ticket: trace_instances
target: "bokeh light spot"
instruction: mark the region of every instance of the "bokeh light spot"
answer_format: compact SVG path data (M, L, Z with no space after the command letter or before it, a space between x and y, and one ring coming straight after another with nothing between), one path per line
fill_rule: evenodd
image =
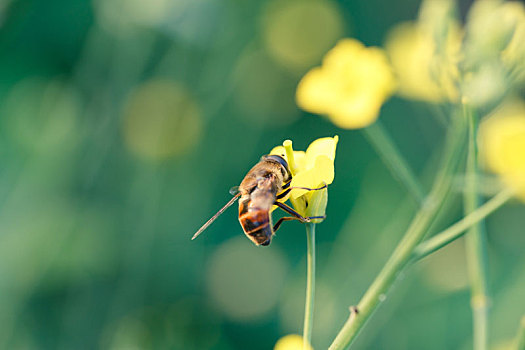
M38 78L28 78L15 85L8 94L3 111L5 116L4 125L8 132L9 136L26 149L40 153L59 153L71 149L71 145L79 138L75 130L78 122L78 115L80 108L80 97L74 88L59 80L46 80Z
M262 49L248 50L241 58L238 64L234 75L235 83L235 102L237 107L246 119L258 125L271 125L280 126L288 124L296 120L299 111L296 106L294 100L294 90L297 82L271 60L270 58Z
M219 322L215 314L209 310L203 300L195 297L182 297L172 304L162 303L136 308L125 315L108 323L102 333L99 341L102 349L203 349L216 349L220 336Z
M207 287L212 300L216 307L227 316L236 321L245 321L263 318L276 304L281 293L287 269L287 264L282 254L275 245L268 248L255 247L243 237L238 237L230 240L220 246L211 258L208 266L207 277Z
M465 289L468 285L468 279L466 267L464 240L458 240L451 243L445 248L441 249L433 254L428 258L424 267L424 272L423 276L430 288L447 292L451 292Z
M179 84L166 80L152 80L139 86L131 93L125 106L123 123L125 142L130 151L140 157L150 159L163 159L187 153L199 141L202 129L201 115L197 104L185 87Z
M134 0L94 0L94 6L95 12L100 23L106 28L112 32L127 33L131 33L130 31L134 25L138 25L153 26L158 24L164 20L171 5L169 0L152 0L148 1Z
M343 34L343 20L340 14L342 12L336 3L331 1L273 1L268 7L262 22L262 29L265 46L274 60L292 71L300 71L319 62L324 53L330 49Z
M129 316L125 316L116 323L110 333L105 336L109 339L103 339L103 343L109 343L106 348L113 350L135 350L151 348L150 334L146 324L137 317Z
M302 331L304 314L304 298L298 298L298 295L303 295L305 290L306 282L304 278L297 279L292 283L288 283L281 299L279 307L279 314L281 329L284 333L293 332L298 332ZM316 286L315 295L315 304L324 306L315 309L314 315L314 328L316 333L321 337L330 335L334 328L337 313L336 294L330 286L324 283L318 281ZM306 266L305 258L299 265Z

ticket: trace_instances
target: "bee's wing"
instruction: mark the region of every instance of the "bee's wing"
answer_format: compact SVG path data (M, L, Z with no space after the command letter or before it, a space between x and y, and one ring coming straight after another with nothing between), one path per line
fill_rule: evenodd
M195 233L191 239L193 240L205 230L214 221L229 207L240 197L241 193L239 192L222 208L212 217Z
M234 187L230 188L229 193L234 196L235 195L239 193L239 186L232 186Z

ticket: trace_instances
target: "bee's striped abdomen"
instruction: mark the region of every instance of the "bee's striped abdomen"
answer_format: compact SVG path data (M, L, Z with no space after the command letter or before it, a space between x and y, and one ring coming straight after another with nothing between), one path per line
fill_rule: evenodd
M249 197L240 199L239 206L239 221L247 237L256 244L265 246L270 244L273 233L271 222L271 217L269 211L250 206L251 201Z

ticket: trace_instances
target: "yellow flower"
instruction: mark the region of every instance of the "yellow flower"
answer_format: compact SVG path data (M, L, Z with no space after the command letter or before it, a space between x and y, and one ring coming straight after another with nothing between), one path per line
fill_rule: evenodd
M275 345L274 350L312 350L314 349L310 346L306 346L308 347L305 349L303 347L303 340L302 336L294 334L290 334L283 337L279 339Z
M480 151L480 155L487 168L492 171L501 176L504 182L516 190L519 196L525 200L525 101L516 101L506 104L492 116L481 123L479 131L478 140Z
M314 68L307 73L298 84L296 95L296 100L299 107L309 112L326 115L337 126L348 129L361 128L373 123L377 118L381 107L385 100L390 97L395 88L394 78L389 64L385 54L380 48L366 47L356 39L343 39L325 55L322 66Z
M461 38L459 27L452 27L445 41L445 53L438 58L436 51L436 44L431 34L422 29L418 22L405 22L398 25L391 30L386 41L385 48L391 60L398 82L398 92L402 97L431 102L439 102L457 99L458 94L455 84L458 74L456 63L461 43Z
M295 209L302 215L306 217L319 216L324 216L327 203L327 188L312 191L303 188L316 189L332 183L335 175L334 166L335 154L338 140L338 136L317 139L310 144L306 151L293 151L292 142L288 140L284 142L282 146L275 147L270 153L284 156L290 167L293 176L291 183L292 190L290 193L290 199ZM319 222L323 220L316 220L313 222Z

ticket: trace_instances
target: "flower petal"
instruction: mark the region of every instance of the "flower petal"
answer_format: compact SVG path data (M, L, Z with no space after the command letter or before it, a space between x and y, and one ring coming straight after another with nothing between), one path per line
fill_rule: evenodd
M347 129L355 129L365 127L373 123L378 117L382 101L369 94L368 96L364 96L358 100L353 101L353 100L346 101L338 105L338 108L329 113L330 120L337 126Z
M296 166L296 167L299 172L304 170L306 165L306 153L303 151L294 151L294 158Z
M317 157L323 155L327 157L333 161L335 158L335 153L338 141L338 137L337 135L332 138L331 137L321 138L314 141L310 144L306 152L306 158L304 166L305 171L316 167L315 161Z
M308 163L308 159L314 158L319 155L325 155L334 161L336 148L338 141L338 135L331 137L319 138L311 143L307 149L306 153L307 161Z
M332 90L333 90L331 82L327 77L327 76L320 67L311 70L302 78L298 85L296 93L296 102L299 107L311 113L324 114L329 107L333 95Z
M328 51L323 60L323 68L335 73L339 76L341 72L352 70L352 66L359 60L359 57L365 49L365 47L362 43L355 39L350 38L346 38L338 41L335 47Z
M271 150L269 154L272 155L279 155L283 157L287 157L286 156L285 148L282 146L276 146Z
M297 174L292 178L291 187L297 187L314 188L316 181L316 173L314 169L303 171ZM296 188L292 190L290 195L292 199L296 199L301 196L308 192L308 190L300 189Z
M520 100L507 102L489 118L482 121L479 128L478 137L480 156L487 168L499 175L505 184L515 189L522 200L525 200L525 103Z
M325 155L320 155L315 158L315 164L311 169L300 172L294 176L291 183L291 187L303 187L311 189L318 188L320 183L332 184L334 177L334 161ZM291 197L295 199L310 191L308 190L296 188L291 191Z
M494 172L499 174L520 173L525 173L525 103L520 101L506 104L494 115L485 120L481 123L478 138L481 154L488 168Z

